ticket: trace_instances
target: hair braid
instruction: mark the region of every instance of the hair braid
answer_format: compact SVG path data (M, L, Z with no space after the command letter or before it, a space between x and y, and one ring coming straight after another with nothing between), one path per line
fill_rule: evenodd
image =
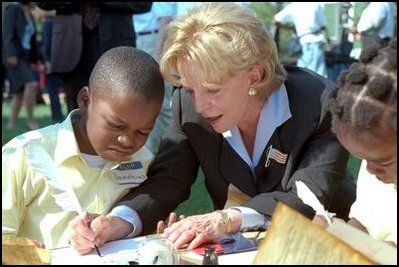
M356 133L367 131L371 132L379 126L386 127L390 127L397 132L397 48L396 37L385 47L381 47L376 44L363 51L360 57L359 63L355 63L346 71L342 72L337 81L337 87L331 96L329 103L329 109L332 115L332 128L333 132L337 133L341 132Z

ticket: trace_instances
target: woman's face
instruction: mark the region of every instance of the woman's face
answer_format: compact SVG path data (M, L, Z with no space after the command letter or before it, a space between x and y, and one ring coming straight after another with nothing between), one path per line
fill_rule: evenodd
M222 133L228 130L234 125L238 126L246 121L250 117L252 112L251 105L257 97L248 95L248 89L251 83L248 73L244 73L234 77L224 84L213 84L204 82L196 68L185 62L178 65L178 71L181 77L184 91L185 89L189 94L196 111L202 115L210 124L217 133Z
M350 153L360 159L363 159L367 161L367 170L374 175L380 180L385 183L392 183L397 184L397 140L396 135L381 135L381 138L377 138L370 135L361 134L355 136L347 134L338 134L337 137L340 142L348 151Z

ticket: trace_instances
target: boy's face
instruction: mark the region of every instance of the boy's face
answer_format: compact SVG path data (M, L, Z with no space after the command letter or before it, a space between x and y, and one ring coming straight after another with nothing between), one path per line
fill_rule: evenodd
M107 160L114 161L120 161L130 156L140 149L145 143L154 125L156 119L160 111L161 103L158 101L147 102L144 97L132 92L127 94L123 97L92 96L88 89L83 95L87 94L89 101L85 104L85 108L87 116L85 139L89 141L78 145L83 153L96 154Z

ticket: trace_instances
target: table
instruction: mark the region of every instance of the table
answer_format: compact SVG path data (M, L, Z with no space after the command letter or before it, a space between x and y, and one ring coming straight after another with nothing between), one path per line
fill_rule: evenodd
M101 247L100 251L103 257L99 257L95 251L89 254L81 256L70 247L57 248L51 250L51 265L81 265L85 264L92 265L119 265L126 264L130 261L138 261L138 249L141 243L147 237L137 237L132 239L126 239L110 242ZM257 251L248 251L250 252L245 252L218 256L219 265L244 265L251 264L256 255ZM191 251L181 251L179 254L179 264L183 264L185 265L189 264L193 265L202 263L202 256Z

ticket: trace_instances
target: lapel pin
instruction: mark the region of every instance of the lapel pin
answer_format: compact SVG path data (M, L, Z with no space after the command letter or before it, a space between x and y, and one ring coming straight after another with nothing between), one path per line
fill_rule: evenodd
M277 149L272 147L272 145L270 145L267 150L266 154L267 154L265 165L265 167L268 167L270 164L270 159L272 159L278 163L284 165L286 162L288 155L288 154L283 153Z

